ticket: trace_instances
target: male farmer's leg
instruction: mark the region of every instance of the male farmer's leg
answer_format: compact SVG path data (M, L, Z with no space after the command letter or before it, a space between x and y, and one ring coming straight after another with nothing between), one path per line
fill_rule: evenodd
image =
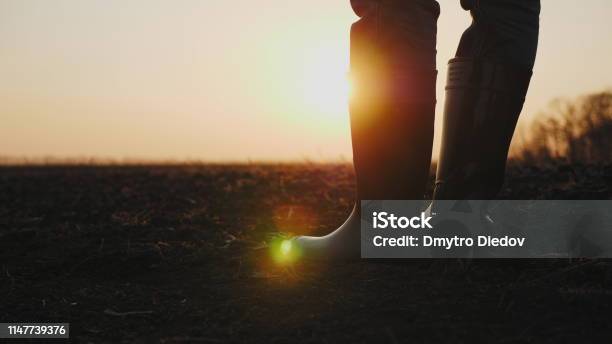
M435 199L494 199L503 183L507 156L510 143L528 88L536 55L538 39L540 4L539 0L470 0L461 0L464 8L471 11L473 22L463 35L455 57L449 62L444 113L444 124L441 149L436 179Z
M358 258L360 254L360 200L409 199L422 199L429 174L435 108L436 58L436 37L439 6L435 0L415 0L411 1L393 0L354 0L350 2L360 19L351 26L350 72L353 85L353 93L349 104L354 162L357 185L357 201L351 216L340 228L324 237L298 237L294 241L306 257L331 258Z
M462 0L461 4L466 10L470 10L473 20L472 25L464 32L456 53L456 57L484 58L494 60L502 63L521 66L529 70L533 68L536 57L538 42L539 30L540 0Z

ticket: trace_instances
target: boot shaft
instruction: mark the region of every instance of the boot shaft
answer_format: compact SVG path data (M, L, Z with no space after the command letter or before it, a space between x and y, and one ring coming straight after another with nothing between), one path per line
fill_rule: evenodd
M494 61L463 58L457 58L450 61L449 65L444 113L444 124L441 149L436 176L435 199L490 199L496 196L503 183L506 161L510 144L518 118L522 109L531 76L531 71L515 66L498 63Z

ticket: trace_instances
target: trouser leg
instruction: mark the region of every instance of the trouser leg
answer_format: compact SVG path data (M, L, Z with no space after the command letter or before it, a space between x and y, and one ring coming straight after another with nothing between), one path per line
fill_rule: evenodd
M503 184L506 160L510 143L527 91L537 50L540 5L539 0L527 0L515 1L509 0L465 1L461 3L472 12L473 22L463 35L455 58L449 62L444 113L444 124L441 149L436 178L435 199L490 199L495 197Z
M540 0L460 0L463 8L470 11L473 21L471 25L463 34L456 53L456 57L482 58L506 64L517 65L530 70L534 67L538 43L539 29Z
M422 199L428 178L431 155L435 106L436 58L436 29L439 7L437 1L429 0L401 1L381 0L377 1L351 0L352 5L360 18L351 28L351 74L354 90L350 103L351 128L358 199Z

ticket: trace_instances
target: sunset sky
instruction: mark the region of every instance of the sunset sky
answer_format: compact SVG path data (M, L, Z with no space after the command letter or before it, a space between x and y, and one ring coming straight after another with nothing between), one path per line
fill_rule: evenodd
M281 160L351 160L347 105L348 27L356 19L347 0L313 0L307 1L253 0L0 0L0 156L39 158L49 156L64 158L195 159L211 161ZM612 0L543 0L540 48L533 81L522 120L525 124L554 97L570 97L612 87ZM470 22L469 13L461 10L458 0L441 0L442 9L438 37L438 105L436 136L439 136L446 62L453 54L460 35Z

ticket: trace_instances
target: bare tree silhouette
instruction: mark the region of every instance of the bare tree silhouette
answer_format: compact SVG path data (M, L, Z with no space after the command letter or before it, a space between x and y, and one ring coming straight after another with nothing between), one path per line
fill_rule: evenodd
M570 163L579 163L612 162L612 91L608 90L569 100L558 99L552 102L547 110L539 114L537 118L527 130L527 135L522 135L513 149L513 157L531 163L546 161L564 161Z

